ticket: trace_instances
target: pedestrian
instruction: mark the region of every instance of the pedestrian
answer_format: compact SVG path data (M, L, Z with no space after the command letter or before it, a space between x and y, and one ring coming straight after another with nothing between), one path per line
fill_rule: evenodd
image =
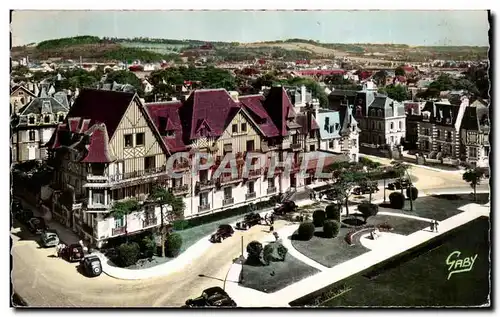
M271 213L270 220L271 225L275 224L274 223L274 215L272 214Z
M433 219L430 224L430 228L433 233L435 230L435 223Z
M273 232L274 231L274 227L275 226L271 225L270 226L269 232Z
M438 229L439 223L436 219L435 222L435 229L437 233L438 231Z
M273 234L275 238L276 242L277 240L278 242L279 236L277 232L273 232Z

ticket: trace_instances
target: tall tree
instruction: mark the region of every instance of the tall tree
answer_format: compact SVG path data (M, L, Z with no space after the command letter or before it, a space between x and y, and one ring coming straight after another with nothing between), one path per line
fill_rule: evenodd
M402 66L400 66L396 68L395 71L395 75L398 76L405 76L405 71Z
M377 184L377 181L374 181L372 177L373 173L378 171L381 167L381 163L373 161L365 157L359 157L359 162L363 167L367 174L365 180L364 178L364 183L368 186L370 190L369 193L369 201L371 204L372 200L372 192L371 187L375 184Z
M360 170L360 165L353 163L349 167L345 168L345 167L338 171L333 173L335 180L333 184L333 188L338 200L341 202L344 202L346 210L346 215L349 215L348 201L352 193L352 189L360 182L364 179L364 174Z
M486 172L484 168L478 167L473 168L469 167L464 173L462 177L464 181L468 182L473 189L474 193L474 200L475 202L477 198L476 195L476 191L477 185L479 185L481 181L485 176Z
M182 218L184 212L185 206L184 202L181 198L174 195L163 186L158 185L153 188L150 196L152 203L159 206L161 211L160 221L161 221L160 227L161 245L161 256L164 257L165 255L165 245L167 234L168 236L167 224L175 220Z
M410 189L413 185L411 177L408 171L411 167L411 166L403 162L399 161L392 161L391 164L393 168L393 170L396 174L397 175L400 182L402 185L403 180L407 177L409 184ZM413 211L413 197L409 197L410 199L410 210ZM404 195L403 186L401 186L401 194ZM410 190L410 196L412 191Z
M139 204L137 200L133 199L127 199L125 200L115 201L112 205L110 213L110 217L111 216L116 219L122 219L123 224L125 228L125 236L128 237L128 233L127 226L128 226L127 215L128 215L133 212L139 210Z

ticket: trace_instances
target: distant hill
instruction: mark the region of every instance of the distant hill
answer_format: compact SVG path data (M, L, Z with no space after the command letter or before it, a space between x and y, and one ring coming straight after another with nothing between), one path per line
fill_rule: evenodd
M210 43L212 54L216 59L229 60L246 60L254 58L276 58L287 60L319 58L348 57L355 61L376 63L382 61L406 61L411 62L440 59L449 60L470 60L487 59L488 47L458 46L412 46L401 44L363 44L321 43L313 40L295 39L250 43L226 42L214 42L198 40L185 40L142 38L125 39L121 38L101 38L87 35L74 37L49 40L33 45L12 48L11 53L13 58L28 56L32 59L45 60L49 58L77 59L81 57L87 60L101 61L108 60L128 60L157 61L165 59L176 59L180 53L200 49Z

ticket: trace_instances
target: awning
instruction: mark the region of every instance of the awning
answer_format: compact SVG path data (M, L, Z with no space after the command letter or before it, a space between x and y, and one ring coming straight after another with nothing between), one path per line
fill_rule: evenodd
M223 150L226 152L232 152L232 144L224 144L224 146Z

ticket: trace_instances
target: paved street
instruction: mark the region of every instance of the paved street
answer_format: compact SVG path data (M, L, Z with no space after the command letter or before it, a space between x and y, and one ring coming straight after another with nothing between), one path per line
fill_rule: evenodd
M234 236L220 244L214 244L193 263L187 266L181 271L164 277L144 280L129 281L114 279L104 274L96 278L87 278L77 272L76 264L70 264L61 259L54 258L55 249L41 249L31 235L23 235L21 240L16 235L20 228L14 228L11 235L14 241L12 249L13 263L12 277L15 291L32 306L177 306L181 306L186 299L200 294L203 289L213 286L221 286L234 258L239 257L241 250L241 235L245 238L244 245L253 240L261 240L267 233L267 228L263 226L257 226L245 232L236 232ZM445 173L419 167L413 167L410 173L418 178L416 185L419 190L426 192L430 189L437 188L441 190L451 192L456 189L462 192L472 191L469 185L462 180L461 173ZM383 190L373 195L374 200L383 198ZM275 225L276 230L284 226L285 222L277 221ZM480 189L489 189L486 182ZM199 273L209 277L198 277Z

